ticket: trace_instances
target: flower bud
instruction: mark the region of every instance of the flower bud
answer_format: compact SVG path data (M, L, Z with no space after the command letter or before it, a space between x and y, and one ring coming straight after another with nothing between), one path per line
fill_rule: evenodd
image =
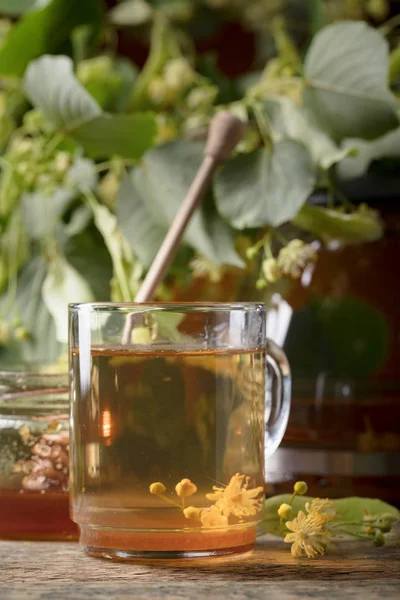
M286 503L282 503L277 512L280 517L286 519L289 517L292 511L292 507L288 504Z
M256 281L256 288L257 290L261 290L267 287L267 282L263 279L261 278Z
M195 88L189 92L186 102L189 109L193 111L200 109L208 109L214 102L218 94L218 90L213 86L202 86L204 87Z
M21 326L20 326L15 329L14 334L15 338L19 341L24 341L28 340L32 337L31 336L29 332L25 327Z
M178 496L182 498L191 496L197 492L197 486L188 479L184 478L186 479L183 479L176 485L175 490Z
M148 93L151 100L154 104L160 105L167 104L170 98L170 90L168 85L165 80L161 77L155 77L150 83L148 87Z
M165 493L166 489L166 487L160 482L154 482L156 483L152 483L149 488L150 493L154 495L161 495Z
M186 519L200 519L201 509L191 506L190 506L183 510L184 515Z
M168 61L164 69L164 73L165 81L170 88L178 90L185 88L193 82L195 77L195 74L186 58L176 58Z
M307 492L308 488L307 484L303 481L297 481L294 485L294 493L298 495L305 495Z
M380 547L384 545L385 544L385 540L384 536L381 531L377 531L375 534L373 541L375 546Z
M148 328L140 326L136 327L132 330L132 335L131 340L133 344L144 345L150 344L151 342L151 332Z

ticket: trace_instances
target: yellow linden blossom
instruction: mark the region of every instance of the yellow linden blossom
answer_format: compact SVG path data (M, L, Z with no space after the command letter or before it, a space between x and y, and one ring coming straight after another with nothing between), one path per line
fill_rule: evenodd
M299 511L297 517L291 521L286 522L286 527L293 532L288 534L284 538L285 543L292 543L291 551L292 557L298 557L305 553L308 558L314 558L324 554L328 538L331 536L331 532L325 528L326 521L317 517L311 516L310 514L306 515L303 511Z
M305 553L310 559L324 554L327 542L332 535L329 529L326 528L327 523L336 518L336 512L333 508L332 503L327 500L323 500L316 498L311 503L306 503L306 508L307 514L302 511L299 512L296 518L291 521L286 522L286 527L293 533L289 533L284 537L284 542L288 543L292 543L291 552L292 556L298 557Z
M285 247L280 250L277 260L278 266L284 275L286 275L295 279L299 279L304 269L308 264L316 261L317 257L317 253L311 244L305 244L301 239L292 239Z
M335 519L337 515L337 511L334 507L334 504L327 499L324 500L319 498L316 498L312 500L311 504L307 502L305 505L306 511L310 515L314 517L318 515L321 519L325 520L325 524L326 523Z
M219 528L224 527L228 525L228 517L223 515L216 505L210 507L201 511L200 516L202 527L207 528Z
M226 487L221 487L213 486L213 492L206 495L207 499L215 502L215 506L223 516L229 517L231 514L238 517L254 516L262 507L263 501L263 497L257 498L263 491L263 487L259 487L252 489L248 489L249 481L249 477L237 473L231 479L229 483Z

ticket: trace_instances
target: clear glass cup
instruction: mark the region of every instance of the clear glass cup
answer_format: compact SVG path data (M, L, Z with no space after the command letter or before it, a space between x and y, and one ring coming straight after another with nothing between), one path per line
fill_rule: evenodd
M70 305L71 441L71 515L80 528L80 541L89 554L117 559L193 557L243 553L253 549L258 524L263 518L264 480L264 461L279 445L287 424L290 401L290 371L285 355L276 345L266 339L266 310L264 305L252 303L240 304L129 304L96 303Z
M0 372L0 539L47 540L77 539L77 526L69 519L69 456L69 405L68 372L54 372L54 365L34 364L30 363L8 368Z

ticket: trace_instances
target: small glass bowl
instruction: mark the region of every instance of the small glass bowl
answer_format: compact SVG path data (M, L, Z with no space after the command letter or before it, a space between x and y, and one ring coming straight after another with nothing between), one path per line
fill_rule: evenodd
M69 475L69 397L67 372L54 372L54 365L43 365L31 364L0 371L0 539L49 540L77 539L76 527L69 518L69 495L68 491Z

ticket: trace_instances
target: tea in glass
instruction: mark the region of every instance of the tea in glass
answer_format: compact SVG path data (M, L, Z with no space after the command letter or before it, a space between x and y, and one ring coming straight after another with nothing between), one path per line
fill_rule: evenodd
M79 344L71 344L72 454L73 473L71 490L72 518L79 524L82 544L90 554L116 558L191 556L205 556L246 552L253 548L258 523L263 519L266 348L262 326L263 315L256 312L252 319L258 322L259 337L253 332L236 347L223 341L232 327L229 310L218 314L217 325L206 311L181 311L182 319L173 341L160 332L160 315L149 307L145 323L134 328L129 344L106 343L104 329L120 334L128 310L104 319L102 341L93 329L93 312L81 310L75 307ZM240 313L236 327L242 328ZM204 331L207 341L200 336Z

